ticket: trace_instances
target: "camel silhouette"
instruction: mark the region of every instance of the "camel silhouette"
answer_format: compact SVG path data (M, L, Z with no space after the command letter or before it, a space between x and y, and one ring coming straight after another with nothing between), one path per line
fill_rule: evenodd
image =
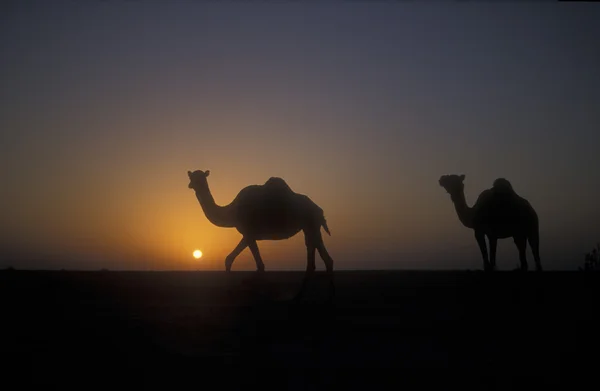
M281 240L291 238L303 230L307 252L307 264L305 278L301 292L303 290L308 278L315 270L315 251L318 251L325 265L327 273L331 275L333 271L333 261L326 248L320 231L321 227L330 235L323 210L306 195L295 193L283 179L278 177L271 177L262 185L251 185L243 188L229 205L221 206L216 204L209 188L207 179L210 171L197 170L193 172L188 171L189 183L188 187L193 189L207 219L213 224L219 227L236 228L238 232L242 234L242 239L225 260L226 271L230 272L235 258L248 246L255 260L258 272L264 272L265 267L258 248L257 241L262 240Z
M496 267L496 256L497 240L512 237L519 251L520 270L524 271L528 269L526 254L527 240L532 250L537 271L542 271L542 267L539 254L539 220L536 212L529 202L517 194L508 180L501 178L495 180L491 189L484 190L479 196L472 208L467 205L464 192L464 183L465 175L444 175L439 178L439 183L450 195L460 221L465 227L473 229L475 233L475 238L481 251L485 271L493 271ZM485 239L486 235L489 241L490 250L489 259Z

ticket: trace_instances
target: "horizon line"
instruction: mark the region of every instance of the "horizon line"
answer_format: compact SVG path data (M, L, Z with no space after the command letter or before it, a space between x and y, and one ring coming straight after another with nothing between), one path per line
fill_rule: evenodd
M258 273L254 270L240 270L227 272L224 270L189 270L175 269L159 270L137 269L110 269L106 268L100 269L67 269L63 268L59 269L20 269L8 267L0 269L0 272L69 272L92 273L186 273L221 273L225 274L248 273ZM340 272L480 272L484 273L484 269L340 269L334 270L334 274ZM305 273L305 270L288 270L272 270L266 271L263 273ZM579 272L579 269L559 269L555 270L544 270L543 273L554 272ZM520 269L501 269L496 270L492 273L505 272L516 272ZM316 270L315 273L323 274L327 272L324 270ZM535 274L535 270L530 270L525 273Z

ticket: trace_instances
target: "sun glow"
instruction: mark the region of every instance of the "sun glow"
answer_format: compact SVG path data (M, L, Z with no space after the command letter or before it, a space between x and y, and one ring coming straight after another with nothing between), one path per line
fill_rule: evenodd
M200 259L202 256L202 252L200 250L196 249L193 253L193 257L196 259Z

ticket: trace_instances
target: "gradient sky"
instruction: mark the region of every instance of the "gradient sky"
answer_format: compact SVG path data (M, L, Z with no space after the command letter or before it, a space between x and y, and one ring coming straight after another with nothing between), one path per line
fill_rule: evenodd
M423 268L482 268L474 233L460 224L449 197L437 182L441 174L464 173L466 198L469 204L499 176L509 179L518 193L530 201L540 216L542 261L547 269L573 269L583 264L583 256L600 238L600 170L600 6L591 3L391 2L302 3L296 2L102 2L18 1L1 3L0 15L0 170L1 176L0 267L47 269L142 269L223 270L223 260L241 237L235 230L215 227L208 222L188 185L187 170L210 169L209 185L218 204L228 204L243 186L262 183L272 176L282 176L295 191L308 195L325 210L332 236L324 238L338 269ZM301 233L288 241L258 242L268 270L305 269L305 249ZM518 264L518 254L512 240L499 241L498 268L511 269ZM237 260L233 270L255 270L248 249ZM198 262L190 254L199 247L206 255Z

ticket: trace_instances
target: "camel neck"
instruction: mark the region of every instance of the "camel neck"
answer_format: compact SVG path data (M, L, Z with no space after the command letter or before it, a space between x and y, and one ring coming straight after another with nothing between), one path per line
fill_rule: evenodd
M464 226L468 228L473 228L472 208L467 205L465 196L464 191L460 192L461 193L451 195L451 198L454 204L459 219Z
M207 185L205 188L199 189L195 189L196 198L197 198L207 219L213 224L219 227L235 227L231 214L231 208L228 206L221 206L217 205Z

